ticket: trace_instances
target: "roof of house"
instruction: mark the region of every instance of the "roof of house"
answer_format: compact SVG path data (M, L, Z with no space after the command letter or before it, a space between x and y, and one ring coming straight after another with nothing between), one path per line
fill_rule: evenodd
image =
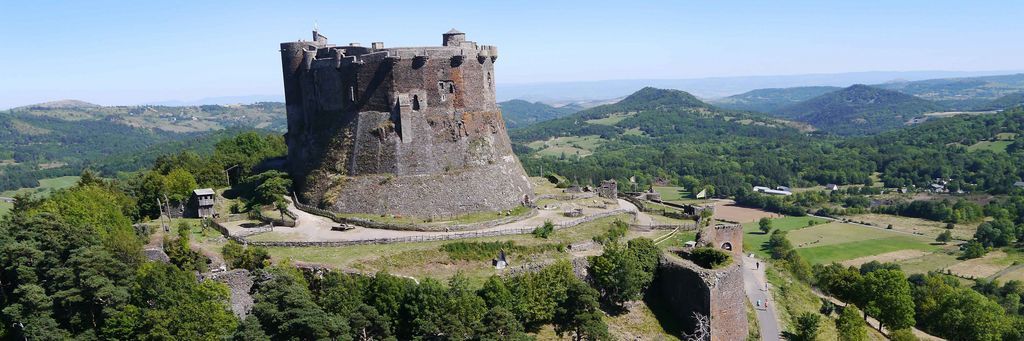
M1014 183L1014 186L1017 186L1024 187L1024 181L1019 181Z
M209 188L206 188L202 189L196 189L192 192L196 195L214 195L215 193L213 189Z

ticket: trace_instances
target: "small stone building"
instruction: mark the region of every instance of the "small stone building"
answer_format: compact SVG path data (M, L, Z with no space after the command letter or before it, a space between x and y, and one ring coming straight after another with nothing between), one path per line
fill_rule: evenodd
M213 218L216 213L214 207L216 194L214 190L209 188L199 189L194 190L189 202L187 215L196 218Z
M617 199L617 184L616 180L612 179L608 180L601 181L599 188L596 190L599 196L604 198Z

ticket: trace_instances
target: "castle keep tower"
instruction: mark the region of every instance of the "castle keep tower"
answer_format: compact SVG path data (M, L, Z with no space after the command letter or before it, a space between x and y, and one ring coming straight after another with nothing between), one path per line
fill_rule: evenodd
M286 138L290 171L296 185L296 191L302 202L340 213L391 214L422 217L457 215L472 212L505 210L516 206L533 196L531 184L513 151L495 97L493 64L498 57L496 47L466 41L464 33L453 30L443 34L442 46L385 48L383 43L375 42L368 48L355 43L344 46L329 45L326 37L314 30L313 41L282 42L281 51L288 126Z

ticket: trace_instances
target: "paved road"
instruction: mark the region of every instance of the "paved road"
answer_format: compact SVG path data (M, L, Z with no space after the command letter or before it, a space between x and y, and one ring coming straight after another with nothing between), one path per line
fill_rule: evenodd
M780 340L781 332L775 308L778 305L771 299L771 295L769 291L765 289L767 281L765 274L765 265L762 261L760 267L755 264L761 260L751 257L743 256L743 264L744 286L746 294L751 304L755 309L759 323L761 339L771 341ZM758 299L763 303L761 308L756 306ZM767 308L763 307L768 301Z

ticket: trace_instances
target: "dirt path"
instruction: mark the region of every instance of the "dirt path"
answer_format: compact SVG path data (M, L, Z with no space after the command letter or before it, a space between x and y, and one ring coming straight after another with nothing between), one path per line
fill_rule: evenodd
M1024 264L1017 264L1019 265L1014 265L1001 270L998 272L986 278L986 279L990 280L994 280L1002 276L1015 271L1022 269L1024 269Z

